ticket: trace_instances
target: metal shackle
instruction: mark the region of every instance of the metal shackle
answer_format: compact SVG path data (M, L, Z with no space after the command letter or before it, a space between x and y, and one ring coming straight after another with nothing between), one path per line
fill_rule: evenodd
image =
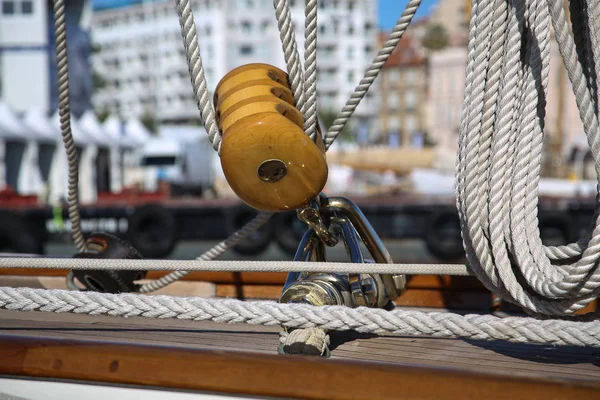
M309 214L314 216L308 221L310 226L300 242L294 261L307 261L326 262L325 245L332 247L341 240L352 263L364 263L368 262L391 263L391 258L382 242L364 215L354 203L344 198L328 198L321 194L318 206L318 227L313 212L299 211L299 217ZM326 305L344 305L350 307L383 307L400 295L405 290L405 277L401 275L322 273L290 272L281 294L280 303L306 303L319 306ZM365 260L361 248L362 240L374 261ZM328 236L336 239L324 241L323 228L326 228Z

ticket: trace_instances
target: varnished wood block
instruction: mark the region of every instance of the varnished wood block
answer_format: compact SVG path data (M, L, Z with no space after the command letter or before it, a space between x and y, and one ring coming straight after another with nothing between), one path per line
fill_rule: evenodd
M273 113L251 115L240 120L231 126L223 136L221 147L221 163L228 182L239 198L254 208L266 211L281 211L299 208L318 195L325 185L328 170L324 153L319 148L303 131L300 127L282 115ZM269 160L276 160L284 167L280 178L275 181L266 181L261 178L260 168Z
M222 132L225 133L231 125L245 117L256 114L265 113L277 113L284 116L300 127L303 127L303 115L293 106L273 96L262 96L259 98L252 98L242 101L231 107L225 113L220 116L220 124Z
M267 96L273 96L274 98L283 100L293 106L294 104L293 94L289 88L276 82L269 80L256 80L243 83L223 94L218 93L218 99L216 105L216 111L220 118L229 108L234 106L238 103L254 97Z
M287 73L276 67L268 64L254 63L241 66L231 71L223 77L217 86L215 92L215 102L217 104L218 96L227 92L239 85L250 81L263 80L271 80L284 86L289 87L288 78Z

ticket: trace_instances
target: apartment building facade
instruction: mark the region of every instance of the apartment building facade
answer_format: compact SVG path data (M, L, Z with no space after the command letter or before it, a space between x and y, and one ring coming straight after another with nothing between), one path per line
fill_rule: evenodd
M133 2L123 7L94 10L92 36L97 51L93 57L93 68L106 84L95 91L94 104L96 109L111 112L126 118L151 114L159 121L178 122L197 118L199 112L193 99L177 15L171 0ZM252 62L268 63L286 69L272 2L268 0L197 0L192 2L208 87L212 92L223 75L235 67ZM377 52L377 28L376 1L336 0L319 1L318 30L318 98L320 108L339 111ZM300 53L303 58L304 28L304 2L291 0L290 4ZM357 110L357 117L372 120L375 114L377 102L373 92Z
M396 48L387 61L380 75L380 98L381 102L378 115L378 124L381 134L379 141L395 147L400 146L404 147L420 145L425 134L429 129L427 110L427 94L428 90L427 61L425 57L425 52L417 38L407 34L401 40ZM381 40L386 40L382 35Z

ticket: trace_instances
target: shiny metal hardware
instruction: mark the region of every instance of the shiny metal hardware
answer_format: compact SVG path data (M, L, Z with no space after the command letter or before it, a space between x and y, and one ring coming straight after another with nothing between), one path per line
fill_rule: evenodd
M276 159L270 159L263 162L258 166L257 173L259 177L262 181L274 183L280 180L287 175L287 168L284 162L280 160Z
M359 208L348 199L336 197L330 199L321 194L316 207L306 207L298 212L299 217L302 215L312 223L300 242L294 261L326 261L325 245L332 247L332 243L343 242L351 263L392 263L391 258L381 240ZM288 274L280 302L306 303L316 305L343 305L351 307L385 307L389 301L397 298L405 289L405 276L399 275L319 273L293 272ZM361 248L361 241L365 246L375 261L365 260ZM330 240L327 244L323 237Z
M349 220L358 234L376 263L394 263L390 255L380 238L358 206L350 200L340 197L321 198L321 205L323 214L332 213L330 214L341 215ZM406 280L404 275L399 274L397 275L381 275L386 291L387 297L391 300L395 300L399 295L405 291L406 285Z
M332 234L325 225L322 219L318 209L312 206L308 205L303 208L298 210L297 213L299 219L304 222L312 229L325 244L331 247L335 246L337 244L338 240L335 235Z

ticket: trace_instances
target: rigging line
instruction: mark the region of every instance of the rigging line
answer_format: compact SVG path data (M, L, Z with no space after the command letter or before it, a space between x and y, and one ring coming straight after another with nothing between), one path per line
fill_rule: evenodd
M310 138L314 140L316 134L317 116L317 91L316 87L317 73L317 13L318 7L317 0L306 0L305 15L305 40L304 45L305 49L304 54L304 75L305 79L304 84L304 96L306 101L302 110L301 110L304 115L304 128L305 132Z
M185 50L187 64L195 99L210 142L215 150L220 153L221 133L217 125L215 116L215 112L208 89L199 46L197 32L190 0L175 0L178 15L181 29L181 34Z
M265 301L248 302L230 299L216 299L193 297L153 296L133 294L111 294L91 292L0 287L0 308L12 310L97 315L202 321L211 321L223 323L244 323L256 325L273 326L283 325L289 328L307 328L314 327L335 331L353 330L365 333L389 333L408 336L428 336L448 338L466 338L474 340L502 340L511 342L600 347L600 321L559 320L555 319L540 320L528 317L509 317L501 318L491 315L480 315L474 314L462 315L446 312L426 312L397 309L389 311L383 309L362 307L326 306L318 307L305 304L290 304Z
M58 88L60 126L64 147L67 155L68 163L68 195L67 199L68 207L68 213L71 224L71 230L72 238L79 252L86 252L86 247L85 240L81 228L81 219L79 205L78 182L79 177L78 158L78 153L72 136L70 120L69 88L68 65L66 35L65 6L63 0L54 0L53 4L54 10L54 28L56 45Z
M339 113L325 136L325 147L328 149L340 133L375 80L389 57L402 37L412 20L421 3L421 0L410 0L407 5L388 38L371 64L368 68L360 82L342 109Z
M285 59L289 82L294 98L295 105L299 112L303 110L305 101L304 94L304 78L296 41L295 31L289 4L287 0L273 0L273 5L280 35L280 39Z
M31 269L55 269L98 270L119 270L188 271L265 272L329 272L352 273L401 274L449 275L464 276L472 275L469 268L461 264L398 264L374 263L322 262L277 261L260 261L180 260L128 259L55 258L37 257L2 257L0 261L0 269L12 269L16 268Z

